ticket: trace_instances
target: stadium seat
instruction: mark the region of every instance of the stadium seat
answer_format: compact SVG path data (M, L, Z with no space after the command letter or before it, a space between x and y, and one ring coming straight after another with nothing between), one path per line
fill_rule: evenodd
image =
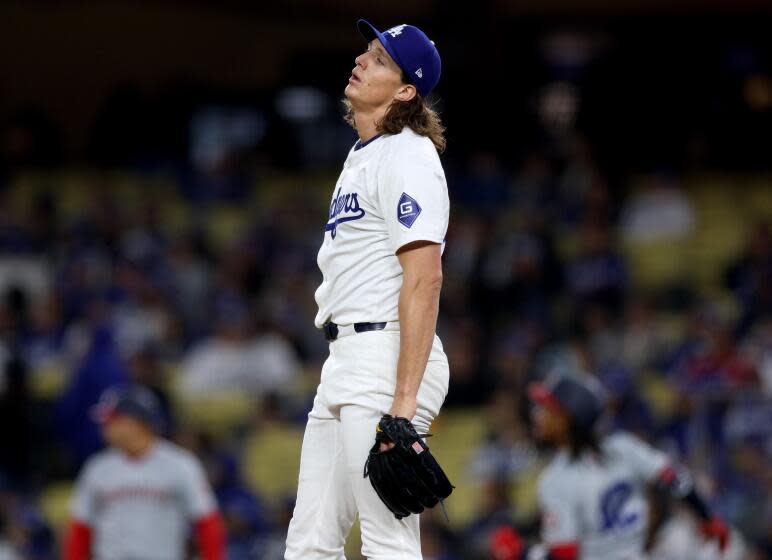
M206 227L209 237L216 246L221 247L227 247L233 244L246 230L249 224L249 217L242 207L236 206L222 205L208 210L206 216Z
M227 393L222 392L199 396L185 396L177 394L175 398L175 407L183 422L191 426L205 431L217 440L224 440L230 438L248 423L254 410L255 402L248 396L239 392Z
M246 482L259 495L270 501L276 502L288 496L294 497L297 490L300 456L303 433L303 428L297 425L278 422L271 422L263 425L253 431L245 442L243 450L243 471Z
M487 432L482 409L451 409L442 411L431 427L431 432L436 435L427 442L451 481L456 487L452 495L448 498L446 505L451 522L455 526L460 526L469 521L477 511L480 481L471 477L468 471L470 460L477 447L484 441Z
M688 281L691 268L691 256L689 248L691 241L688 237L677 240L660 240L638 243L628 243L623 246L623 253L629 262L631 282L635 288L645 291L657 291L664 290Z
M73 483L69 482L55 482L45 487L40 497L40 505L43 516L48 524L57 532L61 531L67 521L69 516L70 502L74 487Z
M29 376L29 384L32 395L37 399L44 401L50 401L55 399L61 394L69 380L67 373L61 366L51 364L49 367L43 367L31 372Z

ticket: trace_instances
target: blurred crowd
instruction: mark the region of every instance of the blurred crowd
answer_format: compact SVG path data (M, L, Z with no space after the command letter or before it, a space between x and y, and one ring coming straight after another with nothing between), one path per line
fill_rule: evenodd
M201 458L227 523L229 560L279 560L292 511L302 433L328 346L313 324L320 273L316 265L335 175L355 137L339 115L340 90L362 45L353 27L363 3L304 3L304 16L268 3L156 3L35 3L8 3L7 30L6 83L0 99L0 560L56 558L73 482L84 462L105 445L89 411L106 388L135 381L155 391L164 407L164 435ZM509 522L528 538L538 536L534 480L549 453L531 440L526 384L552 373L597 377L607 389L608 409L601 430L630 430L690 467L713 508L742 533L756 559L772 558L772 197L769 150L772 79L768 18L682 6L657 17L635 7L582 11L546 4L425 2L399 8L422 14L443 55L439 110L448 126L449 151L443 156L451 200L438 331L451 365L450 389L431 444L457 487L448 502L450 523L432 510L421 521L426 560L487 559L491 530ZM395 12L369 5L386 24ZM359 558L354 537L346 557Z
M302 430L327 344L313 326L313 292L320 278L315 262L333 177L263 178L237 202L191 200L141 174L80 174L87 196L68 201L65 175L49 172L27 178L20 172L0 192L0 364L0 423L4 434L0 458L0 558L56 558L57 526L41 501L53 485L73 480L84 461L104 445L88 411L106 387L134 380L153 389L164 403L167 435L202 458L228 523L229 559L279 559L294 497L291 489L277 498L261 496L245 470L245 441L276 423ZM689 274L642 285L634 255L636 246L674 247L695 235L700 223L692 192L677 173L647 173L635 188L610 188L585 142L577 142L560 158L534 151L510 168L490 153L474 153L465 165L448 168L453 211L444 259L445 278L438 329L451 363L451 387L443 413L469 409L484 420L486 434L467 451L465 473L483 487L464 522L446 523L426 515L424 535L427 559L485 558L487 533L502 522L514 522L525 534L536 535L536 513L511 491L544 455L529 439L528 404L523 397L525 383L553 372L597 376L608 390L609 411L603 428L631 430L693 468L721 514L741 530L762 556L772 552L772 233L768 223L747 224L739 211L735 217L748 236L713 275ZM239 428L215 435L180 413L180 403L219 394L246 396L250 410ZM226 235L208 223L225 208L240 217ZM139 186L123 190L113 186L129 177ZM174 220L173 209L185 211L188 220Z
M597 377L607 389L608 407L602 430L630 430L690 467L714 509L738 529L758 558L772 558L772 208L768 147L772 99L767 32L762 17L727 26L722 17L654 20L635 17L596 29L561 28L549 19L505 18L496 9L471 11L459 4L466 40L459 42L453 3L438 3L433 23L443 55L440 111L448 124L449 152L444 155L452 212L444 256L444 280L438 330L450 362L452 383L431 444L458 488L448 501L450 524L432 511L422 521L425 559L435 560L486 559L491 530L512 522L527 537L537 537L534 480L548 453L532 442L525 384L552 373ZM17 92L25 104L0 107L0 560L55 558L73 482L85 460L105 445L89 411L106 387L133 382L151 387L164 406L165 436L194 452L203 461L227 523L229 560L279 560L292 511L302 431L328 345L312 324L317 309L312 296L321 279L316 265L335 175L355 137L335 108L356 52L354 29L345 53L314 43L313 53L280 40L245 67L259 75L270 63L283 68L264 88L220 78L242 43L227 37L239 23L205 39L214 67L194 81L185 73L155 83L91 55L70 70L67 49L60 54L68 85L52 74L50 89L62 95L46 111ZM175 12L168 42L195 37ZM116 39L120 60L141 57L134 42ZM77 97L95 94L94 73L104 78L101 108ZM485 97L484 104L470 105L470 75L493 77L473 84ZM312 25L332 37L345 29L322 17ZM181 68L204 63L180 46ZM41 42L47 63L57 50ZM355 538L347 557L357 558ZM296 29L294 12L285 23Z

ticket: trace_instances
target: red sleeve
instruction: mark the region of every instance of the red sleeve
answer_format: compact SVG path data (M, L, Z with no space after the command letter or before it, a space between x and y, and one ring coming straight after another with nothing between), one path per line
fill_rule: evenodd
M67 528L62 551L62 560L86 560L90 558L91 552L92 531L90 526L78 520L72 519Z
M524 544L523 540L515 528L508 525L503 525L494 531L491 536L490 549L490 553L494 560L518 560L523 556L524 548Z
M655 480L662 482L668 485L673 483L677 477L677 473L675 469L671 465L667 465L667 466L660 470L655 478Z
M216 511L198 519L195 524L196 539L202 559L203 560L225 560L225 534L223 521L220 513Z
M560 543L562 544L552 545L549 549L549 558L556 560L577 560L579 557L579 547L578 543Z

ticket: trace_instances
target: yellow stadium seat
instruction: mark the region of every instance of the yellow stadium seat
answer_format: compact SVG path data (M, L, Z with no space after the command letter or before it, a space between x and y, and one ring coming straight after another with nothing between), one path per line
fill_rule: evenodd
M243 451L243 471L245 479L252 489L267 500L276 502L287 496L296 496L300 457L303 432L303 428L292 424L276 422L263 425L256 429L246 440Z
M217 247L227 247L233 244L247 229L249 225L249 218L247 213L242 206L227 206L223 205L211 209L207 212L205 225L209 237Z
M670 382L657 372L646 372L639 380L637 386L638 395L642 398L651 406L653 414L658 418L666 418L673 414L678 404L678 396L677 392Z
M478 510L480 482L469 475L469 466L472 455L477 448L485 439L487 430L484 415L481 409L471 408L469 409L454 409L442 411L431 427L431 432L437 437L432 437L428 442L432 452L437 458L451 481L456 487L446 503L449 516L453 525L460 526L471 520Z
M234 432L248 423L253 413L255 404L252 398L242 393L234 392L221 392L198 396L185 396L178 393L175 398L175 407L182 421L188 425L205 431L216 439L223 440L233 436Z
M521 522L526 523L539 515L538 496L538 478L541 472L546 465L541 461L537 461L528 469L520 473L513 482L510 496L514 509L515 518Z
M678 240L658 240L640 243L626 243L623 248L623 253L628 260L630 267L631 282L635 287L646 291L663 289L689 280L691 265L690 238L685 238Z
M60 532L64 527L69 517L70 503L74 488L73 482L56 482L45 487L40 497L40 505L43 516L48 524L57 532Z
M345 547L345 557L349 560L358 560L363 558L361 554L361 548L362 544L361 539L361 530L358 516L348 536Z
M183 232L188 229L192 220L190 206L182 200L174 197L170 197L160 201L160 212L163 217L162 226L167 234L177 234Z
M761 178L753 181L747 188L745 197L747 202L747 209L754 220L768 219L772 219L772 179Z
M39 400L53 400L61 394L69 380L67 373L60 365L52 365L38 369L32 372L28 378L30 382L30 389L33 396Z

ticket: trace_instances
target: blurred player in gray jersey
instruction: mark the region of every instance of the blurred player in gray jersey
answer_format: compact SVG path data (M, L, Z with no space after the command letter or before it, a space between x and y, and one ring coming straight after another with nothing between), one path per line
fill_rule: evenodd
M212 492L200 463L192 454L158 436L161 420L159 403L152 392L141 386L131 386L123 388L107 390L94 410L95 420L102 424L103 434L111 448L90 458L79 476L71 506L71 518L66 534L62 554L63 560L110 559L153 560L181 560L186 557L187 539L192 523L201 560L223 560L225 556L223 524Z
M696 491L687 471L670 463L667 455L629 434L619 432L598 440L594 425L604 409L600 386L570 377L556 377L529 386L529 396L535 405L533 416L535 437L556 448L556 453L539 478L538 499L542 516L541 543L528 547L512 527L503 527L493 534L492 550L495 560L639 560L646 557L653 545L657 531L663 520L661 505L674 496L693 512L705 541L714 541L717 550L725 550L729 540L729 530L719 518L714 516Z

